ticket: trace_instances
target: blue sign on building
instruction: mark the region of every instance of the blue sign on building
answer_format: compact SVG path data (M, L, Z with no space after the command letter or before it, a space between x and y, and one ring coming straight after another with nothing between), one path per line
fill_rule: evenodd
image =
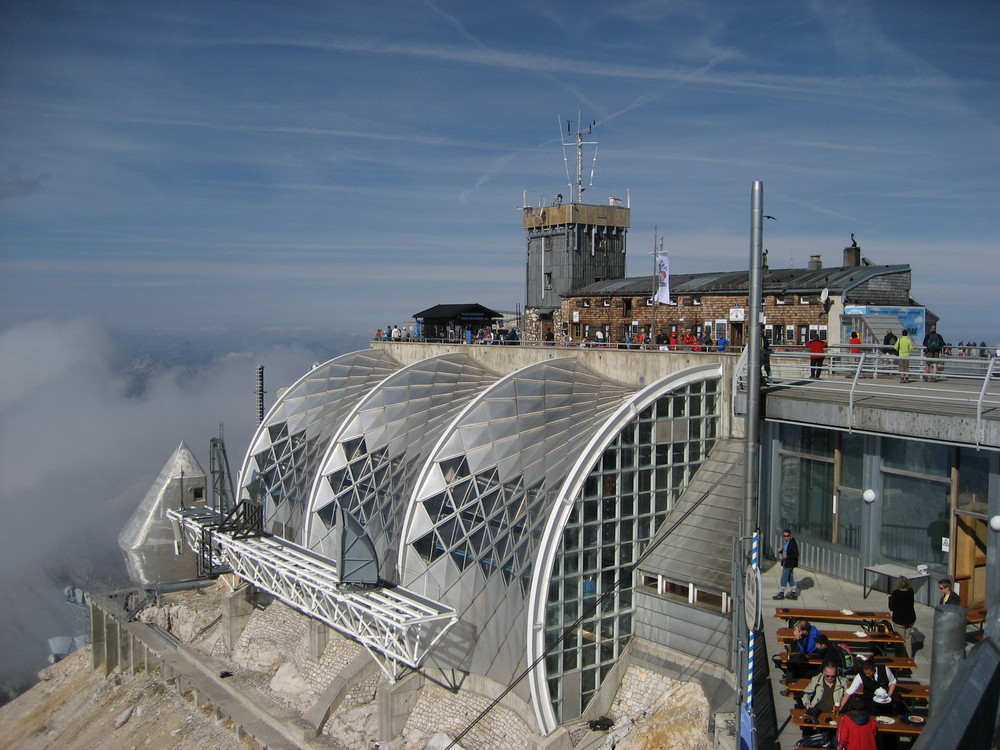
M909 306L881 306L859 305L845 305L844 314L849 315L894 316L900 321L901 325L906 327L912 339L918 344L922 343L926 330L926 311L925 307Z

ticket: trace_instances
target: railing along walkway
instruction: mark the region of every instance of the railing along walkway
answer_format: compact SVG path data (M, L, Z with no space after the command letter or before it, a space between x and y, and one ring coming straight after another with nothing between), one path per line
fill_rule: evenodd
M907 358L909 382L903 382L899 364L902 358L871 348L859 353L830 350L825 355L819 378L809 377L813 360L810 352L773 350L770 358L771 376L762 375L761 382L772 394L787 390L828 401L847 402L849 423L854 424L854 408L866 400L882 399L899 408L973 417L976 422L976 444L982 443L984 435L984 419L1000 419L1000 367L996 358L960 357L932 358L913 356ZM736 372L734 392L746 391L746 355L745 351Z

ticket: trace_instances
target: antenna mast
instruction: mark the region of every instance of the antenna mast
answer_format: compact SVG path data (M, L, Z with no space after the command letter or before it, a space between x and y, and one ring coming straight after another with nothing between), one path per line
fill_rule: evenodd
M575 172L575 183L569 183L573 203L582 203L583 194L586 189L583 184L583 149L585 145L595 145L594 161L596 167L596 141L583 141L584 136L592 134L593 129L596 125L596 121L592 121L585 130L581 126L576 132L572 132L572 121L568 120L566 136L574 136L576 141L567 143L564 139L562 144L564 148L575 147L576 151ZM593 182L594 167L591 171L591 185Z

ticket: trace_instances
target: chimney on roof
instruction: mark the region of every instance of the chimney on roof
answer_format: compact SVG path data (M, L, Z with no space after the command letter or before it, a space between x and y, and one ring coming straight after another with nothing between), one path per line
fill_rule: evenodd
M843 263L844 267L857 267L861 265L861 248L857 244L849 247L845 247L843 253Z
M821 255L815 254L816 255L811 255L807 266L809 270L818 270L822 269Z

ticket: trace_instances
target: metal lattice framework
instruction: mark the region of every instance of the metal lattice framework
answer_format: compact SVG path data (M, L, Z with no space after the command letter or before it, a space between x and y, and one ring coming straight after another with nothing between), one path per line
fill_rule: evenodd
M376 652L411 668L419 667L430 651L458 619L453 609L401 587L383 587L355 590L345 588L338 577L334 564L329 560L279 538L263 535L239 538L221 528L225 517L208 507L168 512L168 516L180 524L188 544L197 554L209 550L212 566L228 564L233 572L296 609L314 617L366 646L370 652ZM202 541L207 537L212 539L208 546ZM380 666L393 676L380 661Z

